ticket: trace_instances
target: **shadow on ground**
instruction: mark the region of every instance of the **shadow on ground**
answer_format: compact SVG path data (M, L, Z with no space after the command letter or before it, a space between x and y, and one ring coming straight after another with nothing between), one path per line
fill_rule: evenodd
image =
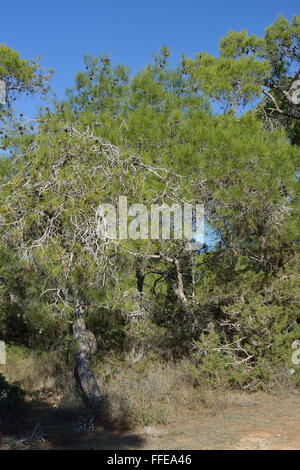
M7 401L1 403L0 396L0 449L31 449L100 449L111 450L116 449L139 448L143 445L145 439L130 431L130 424L121 417L118 423L110 420L109 412L103 413L94 411L84 406L73 408L54 407L40 400L35 400L20 402Z
M123 417L117 422L111 422L103 415L91 416L91 410L84 407L75 409L51 406L46 403L36 401L26 402L21 405L15 406L8 402L6 407L0 406L0 449L41 449L121 450L142 449L182 450L201 449L244 449L277 450L300 449L300 412L299 391L294 393L275 396L261 392L253 394L239 393L231 393L223 397L218 406L214 403L205 406L199 402L185 403L177 407L175 414L170 416L168 424L137 427L134 433Z

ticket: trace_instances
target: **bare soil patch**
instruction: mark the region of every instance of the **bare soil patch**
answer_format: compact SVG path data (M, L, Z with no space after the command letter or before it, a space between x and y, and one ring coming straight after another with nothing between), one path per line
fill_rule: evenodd
M295 449L300 450L300 394L296 393L290 395L272 396L262 393L257 394L232 394L217 400L215 406L195 403L177 409L176 415L170 416L169 423L165 425L155 425L143 427L138 427L130 431L109 431L97 424L92 431L76 433L71 425L50 423L52 426L42 425L46 432L44 438L28 444L28 430L22 437L22 433L5 435L0 438L0 449L109 449L113 450L130 449L159 449L163 450L174 449L209 449L268 450Z

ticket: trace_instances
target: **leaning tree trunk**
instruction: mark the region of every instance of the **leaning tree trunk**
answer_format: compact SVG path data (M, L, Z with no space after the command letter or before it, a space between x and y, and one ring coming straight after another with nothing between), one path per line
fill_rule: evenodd
M73 322L73 336L76 342L76 354L75 377L77 382L81 389L88 404L94 409L100 409L104 403L104 399L100 391L92 371L90 363L91 354L96 351L96 340L92 332L87 330L84 318L83 308L79 301L77 303L75 313L75 318Z
M171 258L165 255L165 254L161 252L158 254L148 255L149 258L155 258L162 259L174 265L176 270L176 275L177 279L175 283L171 285L176 295L181 303L186 310L187 306L187 299L184 292L183 278L180 266L179 260L175 258Z

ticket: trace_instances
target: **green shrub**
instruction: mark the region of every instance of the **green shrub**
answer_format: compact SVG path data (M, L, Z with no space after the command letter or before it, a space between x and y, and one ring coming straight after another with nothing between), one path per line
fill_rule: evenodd
M25 402L25 393L24 391L17 382L10 384L8 383L3 374L0 373L0 410L10 411L10 410L24 406Z

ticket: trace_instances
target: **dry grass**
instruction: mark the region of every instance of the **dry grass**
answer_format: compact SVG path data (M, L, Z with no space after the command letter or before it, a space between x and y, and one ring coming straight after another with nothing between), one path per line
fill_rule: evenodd
M125 362L110 363L97 361L94 365L95 374L109 404L109 420L111 425L118 429L125 429L132 428L137 425L148 426L156 424L166 425L179 408L185 408L198 410L202 409L204 414L214 416L233 406L251 406L251 395L244 393L235 393L225 389L211 390L207 388L195 387L194 379L190 371L188 361L183 361L176 363L162 363L157 360L149 359L143 359L132 365ZM41 400L52 408L64 410L73 409L82 409L83 404L73 376L73 364L66 365L65 359L57 354L38 355L16 347L9 347L7 354L7 364L0 367L0 371L10 383L16 381L33 397ZM286 371L277 370L269 386L269 392L274 394L285 393L290 382L286 379Z
M37 422L46 433L46 442L32 443L33 448L102 448L137 448L141 446L149 446L144 448L192 448L227 448L230 444L230 439L236 439L244 429L245 421L250 419L248 425L249 429L263 429L268 425L270 412L274 408L268 403L280 403L288 398L273 397L262 392L252 393L223 389L213 390L196 386L187 361L163 363L152 359L142 359L134 364L123 362L110 363L97 360L93 365L96 376L109 404L109 412L107 422L100 416L95 418L95 428L94 432L77 433L77 422L80 417L89 417L90 411L84 407L74 381L72 364L66 367L62 357L56 354L44 356L16 348L8 348L7 365L0 367L0 373L4 373L9 382L18 381L21 387L29 392L29 404L15 412L7 411L0 414L1 429L4 435L0 437L4 443L1 448L22 448L19 443L29 438ZM287 372L277 370L269 386L276 395L283 390L285 382L281 376ZM292 397L286 406L290 416L287 421L288 425L293 425L293 408L295 399ZM283 416L287 413L282 409Z
M131 428L138 424L147 426L154 424L167 424L177 405L195 401L199 402L198 392L193 386L193 380L185 363L171 364L153 363L149 360L136 362L133 366L124 363L114 364L106 363L102 364L96 363L94 369L100 386L109 404L109 420L117 428ZM66 367L63 358L56 354L46 355L41 356L13 346L7 350L7 364L0 369L10 383L17 381L21 387L33 397L37 398L55 408L82 408L82 401L73 376L73 365Z
M0 373L4 374L9 383L17 382L22 389L26 391L29 397L39 397L48 401L50 405L68 405L72 406L78 402L78 397L75 391L75 383L73 375L73 365L66 366L65 359L60 355L56 353L40 354L23 348L11 346L7 348L6 365L0 366Z
M133 426L138 425L149 426L155 424L167 424L175 413L178 407L186 406L190 408L198 408L202 406L205 409L212 408L216 410L225 409L228 398L223 391L203 391L194 387L194 380L191 374L186 361L182 361L176 364L168 363L158 363L152 364L148 361L136 364L132 367L126 367L122 364L111 373L107 365L105 371L107 378L103 377L103 370L98 373L98 381L102 382L107 400L110 404L110 410L111 418L119 428L125 425Z

